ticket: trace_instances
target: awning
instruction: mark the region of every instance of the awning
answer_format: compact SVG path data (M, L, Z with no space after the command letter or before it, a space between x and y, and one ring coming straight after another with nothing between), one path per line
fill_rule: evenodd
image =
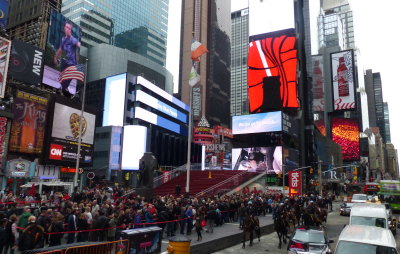
M35 186L39 186L41 184L47 186L68 186L68 187L73 185L73 183L71 182L30 182L25 184L19 187L24 188L28 188L32 187L32 184L35 184Z

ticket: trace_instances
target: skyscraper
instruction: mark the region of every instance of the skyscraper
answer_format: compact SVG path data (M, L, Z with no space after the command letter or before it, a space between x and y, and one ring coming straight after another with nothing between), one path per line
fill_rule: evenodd
M249 110L248 105L247 78L247 63L249 28L249 13L247 8L232 13L231 16L232 27L231 44L231 105L231 116L247 114Z
M77 0L67 0L63 2L62 13L67 17L82 27L84 46L90 47L97 43L110 43L118 47L127 49L133 52L143 56L160 65L165 67L166 57L166 50L168 19L168 0L129 1L127 0Z
M323 0L322 3L322 7L326 15L329 15L334 13L338 15L342 23L345 37L344 38L344 43L345 49L350 49L355 47L354 35L354 31L353 14L351 8L350 10L350 5L347 0Z
M231 1L227 0L212 0L208 1L193 0L182 1L182 28L180 64L179 91L183 102L189 104L189 74L192 66L191 51L192 40L194 39L202 43L207 47L209 51L206 55L202 56L198 65L198 72L200 76L200 82L196 86L196 102L200 109L197 114L194 114L194 120L199 121L203 114L211 125L221 125L227 128L230 124L230 52L231 48L230 44L231 24Z
M386 102L385 101L383 105L384 107L384 117L385 127L386 141L387 145L389 143L391 143L391 139L390 126L389 112L388 103Z

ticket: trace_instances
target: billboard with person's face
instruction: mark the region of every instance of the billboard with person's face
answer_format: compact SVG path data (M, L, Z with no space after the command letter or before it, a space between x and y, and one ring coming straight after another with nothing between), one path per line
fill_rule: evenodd
M232 169L235 170L262 171L268 174L278 174L282 172L282 146L272 146L270 147L262 147L240 148L236 148L232 149Z
M84 59L79 57L81 36L81 28L59 13L53 10L51 14L47 40L43 76L43 83L57 89L62 89L63 93L75 94L77 81L76 79L67 79L60 82L63 74L63 71L72 66L76 66L80 63L84 63Z
M248 89L249 109L251 113L265 112L275 110L280 110L283 108L299 108L299 103L297 93L297 59L296 36L294 29L288 29L270 33L252 36L250 39L248 54Z
M14 100L13 112L14 116L10 136L9 151L14 152L20 152L24 153L37 154L42 152L45 132L48 100L49 99L28 93L27 93L18 90Z

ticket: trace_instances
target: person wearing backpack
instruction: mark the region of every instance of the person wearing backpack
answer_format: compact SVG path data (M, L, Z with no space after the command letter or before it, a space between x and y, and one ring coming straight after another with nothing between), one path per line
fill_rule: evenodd
M20 237L19 242L19 250L23 253L21 254L27 253L27 251L44 247L44 230L40 225L36 224L36 217L31 215L28 219L28 225L23 231Z

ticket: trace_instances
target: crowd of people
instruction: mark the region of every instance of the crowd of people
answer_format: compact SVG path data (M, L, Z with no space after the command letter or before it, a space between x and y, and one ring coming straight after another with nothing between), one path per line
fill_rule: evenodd
M285 198L279 193L244 193L228 196L219 196L194 198L187 195L181 195L157 196L149 200L139 195L131 194L127 195L123 188L98 187L93 189L85 189L81 192L77 192L70 195L58 192L32 196L22 194L19 198L11 193L1 193L0 214L0 253L13 253L17 249L21 251L39 248L46 246L56 246L65 243L92 241L112 241L120 238L122 230L156 225L162 228L161 236L170 237L179 234L191 235L194 230L197 235L197 241L202 241L202 231L213 233L214 228L230 222L239 222L239 227L245 234L250 232L250 245L253 240L253 230L259 235L259 225L257 216L265 215L271 212L274 217L282 203L289 204L296 202L308 203L311 199L319 202L315 195L293 198Z

